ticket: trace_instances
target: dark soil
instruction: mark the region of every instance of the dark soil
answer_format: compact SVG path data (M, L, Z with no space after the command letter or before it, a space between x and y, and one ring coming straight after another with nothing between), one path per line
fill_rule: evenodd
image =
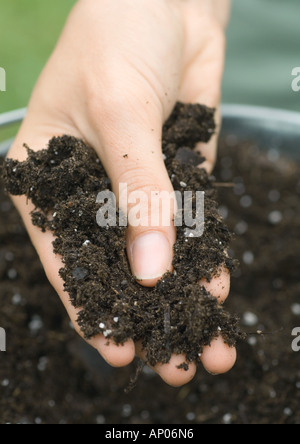
M300 192L300 165L283 158L274 163L271 152L262 155L252 143L239 144L231 138L221 141L219 161L215 173L217 181L233 183L233 187L219 188L220 211L230 228L237 233L231 245L230 256L240 259L241 265L233 276L231 296L227 307L241 316L244 328L248 334L248 339L238 345L239 358L236 367L227 375L213 377L200 370L193 382L179 389L170 388L145 366L135 390L126 396L124 389L135 370L135 365L122 369L111 369L77 337L56 294L47 281L40 263L17 213L0 186L0 295L1 299L0 324L7 331L7 353L0 353L0 421L14 423L76 424L80 423L133 424L223 424L300 424L300 354L292 351L292 330L300 325L299 286L300 250L299 230L300 222L299 196Z
M36 208L32 215L33 223L43 230L49 229L55 234L54 252L62 256L64 267L60 272L73 305L81 310L78 321L86 338L90 338L100 333L120 344L127 340L142 341L147 354L147 362L152 365L169 362L172 353L186 355L187 362L199 361L198 355L221 331L226 343L233 347L242 336L236 317L230 316L204 288L199 286L199 281L204 278L211 280L219 271L223 263L232 272L235 262L225 254L230 245L231 235L219 214L214 183L205 171L197 167L203 160L199 155L193 154L192 150L197 142L207 142L215 130L213 110L197 105L178 104L164 128L163 135L163 151L166 157L166 165L175 190L180 192L193 191L195 200L195 191L205 191L205 231L201 238L186 236L187 225L178 228L173 265L175 272L166 274L155 288L146 288L140 285L131 273L126 254L125 227L120 227L118 217L116 227L107 226L99 227L95 218L101 204L96 203L98 193L110 187L108 178L95 152L81 141L67 136L51 139L48 148L35 153L28 148L28 160L22 163L7 159L4 166L4 177L7 190L14 195L25 194L34 204ZM182 368L189 369L186 363Z

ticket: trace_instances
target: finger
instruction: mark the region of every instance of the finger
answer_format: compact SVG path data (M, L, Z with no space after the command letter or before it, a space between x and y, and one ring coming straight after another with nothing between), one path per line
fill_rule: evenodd
M181 91L181 101L204 104L211 107L216 108L216 133L207 144L199 143L195 149L200 152L207 160L199 166L205 168L210 175L214 167L216 159L218 139L221 123L220 103L221 99L221 88L224 66L225 44L224 34L220 29L212 27L205 49L201 49L197 56L193 55L193 62L189 64L189 68L186 71ZM235 348L230 348L220 336L212 342L210 346L204 348L202 355L200 359L203 365L210 373L219 374L229 371L235 364L237 355ZM204 279L200 281L200 285L203 285L207 291L217 298L220 304L224 302L229 295L230 287L230 273L223 267L218 276L213 278L210 283Z
M177 355L173 354L170 359L169 363L165 364L158 364L154 366L149 366L169 385L175 387L179 387L188 383L193 379L196 373L196 363L187 363L185 355ZM140 342L136 344L136 353L142 360L146 362L147 358L147 352L143 348ZM184 362L187 366L185 370L182 365Z
M212 341L210 346L204 348L203 352L200 358L200 360L207 371L212 374L217 375L225 373L231 370L236 363L237 355L236 348L230 347L225 343L223 338L220 336Z
M204 366L210 373L219 374L227 372L234 366L236 359L236 350L228 347L221 337L211 342L211 346L204 348L201 360ZM191 381L194 377L196 372L196 365L193 363L188 363L188 371L177 367L187 360L184 355L172 355L169 364L158 364L152 368L165 382L172 386L176 387L184 385ZM215 277L209 282L204 279L199 282L200 285L205 287L208 292L213 296L217 298L220 304L224 303L228 296L230 291L230 273L223 265ZM146 352L140 343L136 345L136 352L139 357L146 361Z
M173 221L176 205L176 199L172 198L173 188L164 163L161 146L161 135L163 123L162 111L152 101L148 104L136 102L133 107L132 100L130 105L121 103L119 107L94 110L93 121L98 140L94 143L98 149L100 157L111 180L113 190L116 195L121 207L128 217L127 243L127 253L132 272L140 284L147 287L154 286L161 277L172 268L173 248L176 238L176 233Z
M196 148L206 159L205 163L201 164L201 168L205 168L210 175L215 165L219 132L221 125L221 116L220 107L222 78L224 69L225 49L226 44L223 31L217 26L212 26L207 31L206 44L200 48L197 53L192 55L192 62L190 62L184 76L180 96L181 100L188 103L199 103L216 109L215 119L216 125L216 133L207 144L203 143L198 144ZM199 31L194 30L194 39Z
M68 295L64 290L64 283L59 274L59 270L64 266L60 257L53 253L53 244L54 238L52 233L48 232L44 233L32 224L30 212L34 210L34 206L23 196L21 197L13 197L14 202L22 217L28 233L44 267L47 277L61 299L78 334L83 338L83 334L77 322L78 316L80 309L76 309L72 304ZM135 353L135 347L133 341L130 340L122 346L118 346L110 341L109 343L102 335L98 335L87 342L99 352L107 362L113 366L123 366L127 365L134 359ZM25 160L26 152L22 147L23 142L36 149L46 147L50 135L37 137L38 130L26 132L26 125L18 135L10 152L9 157L17 158L19 160ZM31 134L35 134L34 138Z
M53 253L53 244L54 238L51 232L44 233L32 225L29 211L34 209L32 205L26 203L26 199L23 197L14 198L15 203L19 210L22 216L28 232L38 253L48 278L50 282L58 294L63 303L75 329L80 336L84 338L83 334L77 322L78 316L80 309L76 309L72 304L68 295L64 290L64 283L59 274L59 270L64 267L61 258ZM127 365L134 359L135 353L135 349L133 341L129 341L122 346L118 346L111 341L108 342L104 336L99 334L87 342L98 351L107 362L113 366L118 367Z
M187 363L185 355L172 355L170 360L168 364L157 364L154 369L162 379L165 382L169 385L173 387L179 387L189 383L195 376L196 372L196 367L195 363ZM181 367L183 363L187 365L186 369Z
M205 279L203 279L198 283L205 288L210 294L218 299L219 304L223 304L229 296L230 290L230 274L228 270L223 266L222 266L217 274L210 282Z
M217 155L217 151L219 134L221 126L221 117L220 108L218 104L215 115L216 131L208 143L204 144L205 143L200 143L196 145L195 151L200 153L206 160L199 166L204 169L210 174L213 172L215 166ZM198 103L204 103L200 98Z
M112 340L108 341L103 335L99 335L91 340L95 342L94 348L96 348L100 354L106 361L110 365L113 367L124 367L130 364L134 360L135 356L135 346L133 340L128 340L123 344L115 344Z
M235 364L237 356L236 349L230 347L226 344L221 336L212 341L209 347L205 347L201 356L200 360L207 371L215 375L222 374L228 372ZM200 285L206 288L207 291L213 296L217 298L219 304L223 304L229 295L230 289L230 273L224 266L220 268L218 275L209 282L204 279L200 281Z

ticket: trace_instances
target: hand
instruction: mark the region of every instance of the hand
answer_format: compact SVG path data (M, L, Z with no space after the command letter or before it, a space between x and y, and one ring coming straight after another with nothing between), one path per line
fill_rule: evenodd
M111 180L114 192L118 195L118 183L128 183L128 193L139 189L149 194L154 190L172 192L172 186L166 171L161 152L161 128L178 100L189 103L201 103L219 109L220 93L224 56L224 27L229 7L226 0L106 0L81 0L74 7L56 48L37 83L30 102L27 115L8 156L25 161L26 153L22 146L25 141L34 150L44 148L53 136L66 134L81 138L95 148ZM173 247L176 237L175 227L170 223L170 227L150 228L129 228L127 239L128 258L134 275L146 286L154 286L159 278L171 268ZM43 233L31 224L30 211L34 208L22 197L13 199L21 214L50 281L61 298L77 331L81 334L76 321L78 312L71 304L58 272L63 265L60 258L54 255L52 247L53 236L50 232ZM129 341L123 346L117 346L100 335L89 341L112 366L124 366L132 361L136 353L143 358L145 352L140 345ZM224 340L220 337L204 350L201 360L207 370L215 374L226 372L234 365L237 351L225 345ZM187 372L175 368L186 358L174 355L168 365L157 365L155 369L167 383L177 386L190 382L195 373L197 364L191 364ZM224 269L220 277L209 283L201 282L222 303L229 294L230 280L229 273ZM209 145L198 146L207 159L204 166L210 173L214 165L217 143L216 135Z

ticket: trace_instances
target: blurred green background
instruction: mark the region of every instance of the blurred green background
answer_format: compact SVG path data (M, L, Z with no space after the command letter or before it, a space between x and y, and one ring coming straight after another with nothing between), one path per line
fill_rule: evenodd
M223 103L241 103L276 107L300 111L300 93L293 92L291 88L292 79L291 74L293 67L300 66L300 0L233 0L232 20L228 32L228 44L227 61L223 89ZM0 13L0 66L7 70L6 92L0 92L0 113L25 106L28 102L32 89L57 40L69 12L76 0L53 0L49 2L42 0L1 0Z
M293 77L291 75L293 67L300 67L300 0L233 0L233 6L231 22L228 32L228 44L227 59L223 90L223 103L240 103L267 106L300 111L300 94L293 91L291 85Z
M53 0L49 1L43 0L1 0L0 9L0 66L6 70L6 92L0 92L0 112L7 111L26 106L28 102L33 87L38 77L53 49L59 36L65 22L68 14L76 0Z

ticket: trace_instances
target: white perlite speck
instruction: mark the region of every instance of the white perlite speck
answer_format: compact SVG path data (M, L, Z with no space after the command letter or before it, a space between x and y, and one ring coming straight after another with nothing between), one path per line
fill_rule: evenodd
M17 294L14 294L12 298L12 302L14 305L18 305L22 302L22 298L20 294L16 293Z
M247 341L249 345L253 346L257 345L257 338L253 336L249 337Z
M254 254L250 251L246 251L243 255L243 262L247 265L251 265L254 261Z
M102 415L98 415L96 419L97 424L101 425L106 423L106 420L104 416Z
M252 327L258 324L258 318L254 313L250 312L245 312L243 316L243 322L246 326L250 326Z
M194 421L196 418L196 414L193 412L189 412L188 414L187 412L186 419L189 421Z
M112 332L112 330L108 329L103 332L104 337L108 337Z
M245 221L241 221L236 225L235 230L236 234L241 235L245 234L248 230L249 226L248 225Z
M16 279L16 278L18 274L16 270L12 268L13 269L9 269L7 273L8 276L10 280L12 280Z
M31 333L33 334L37 334L43 327L43 322L40 316L38 315L34 315L31 320L29 324L28 325L29 328Z
M227 219L229 214L229 209L225 206L220 206L218 210L219 213L223 219Z
M292 313L297 316L300 316L300 304L298 303L296 303L292 305L291 308Z
M247 195L243 196L240 200L240 205L244 208L250 208L252 206L253 200L251 196Z
M128 417L130 416L132 412L132 408L131 405L127 404L125 404L122 409L122 416L124 417Z
M277 190L271 190L268 195L269 200L274 203L279 201L281 196L280 192Z
M226 413L223 417L223 423L227 425L231 425L232 423L232 416L229 412L227 415Z
M283 220L283 214L279 211L274 211L270 213L268 217L268 221L272 224L275 225L279 223Z
M46 370L49 360L47 357L41 357L39 360L37 367L37 368L40 372L44 372Z

